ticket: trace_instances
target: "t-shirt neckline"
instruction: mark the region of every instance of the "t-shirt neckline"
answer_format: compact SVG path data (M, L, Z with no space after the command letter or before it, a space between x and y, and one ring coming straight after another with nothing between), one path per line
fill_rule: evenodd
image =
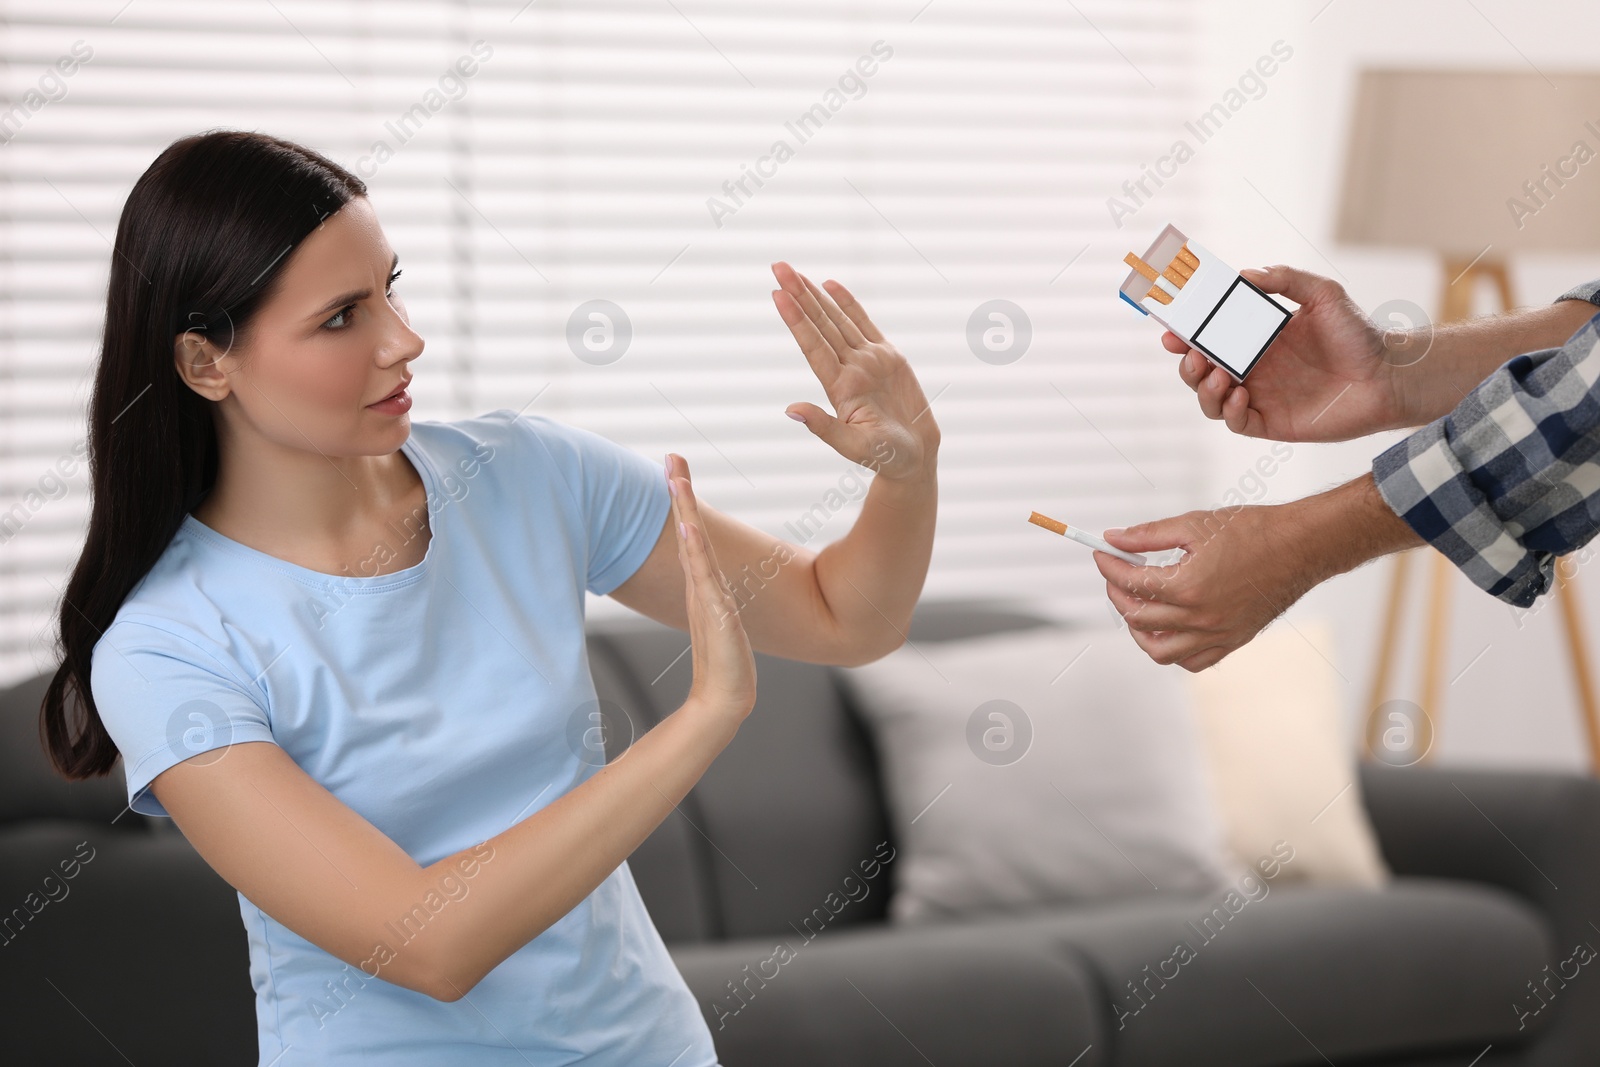
M387 574L374 576L332 574L301 566L251 547L226 536L208 526L190 514L185 515L180 528L201 541L251 561L306 585L348 593L371 593L407 586L420 580L427 574L437 553L439 531L435 522L440 496L436 474L429 459L416 444L415 425L413 431L401 446L401 451L409 458L424 484L430 532L429 543L422 560L404 569Z

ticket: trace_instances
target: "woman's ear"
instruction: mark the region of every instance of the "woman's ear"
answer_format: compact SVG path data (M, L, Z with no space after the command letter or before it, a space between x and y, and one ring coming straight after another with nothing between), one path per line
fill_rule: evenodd
M176 337L174 349L176 370L183 381L198 394L210 400L221 401L231 392L231 383L221 364L227 353L219 353L200 330L187 330Z

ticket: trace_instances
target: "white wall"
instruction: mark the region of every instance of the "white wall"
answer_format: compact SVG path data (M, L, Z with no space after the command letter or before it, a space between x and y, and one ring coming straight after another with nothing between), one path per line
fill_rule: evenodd
M1593 43L1600 34L1600 6L1573 0L1529 4L1498 0L1416 0L1406 4L1360 0L1288 4L1231 0L1200 5L1204 73L1195 89L1198 111L1213 102L1279 38L1295 49L1266 87L1202 148L1163 194L1193 182L1204 212L1189 231L1240 267L1283 261L1339 278L1365 309L1401 296L1435 312L1440 281L1438 266L1425 256L1341 247L1331 239L1354 76L1363 65L1479 65L1499 68L1590 69ZM1518 624L1517 612L1454 575L1446 695L1434 714L1439 723L1437 762L1582 768L1587 762L1558 614L1553 605ZM1384 594L1391 581L1393 560L1383 560L1324 585L1291 610L1286 622L1322 615L1335 622L1335 647L1327 651L1341 675L1352 723L1367 702ZM1397 434L1337 445L1295 445L1295 455L1270 482L1268 500L1294 499L1360 474ZM1524 259L1513 263L1516 297L1523 304L1547 301L1572 284L1600 275L1600 247L1594 257ZM1207 500L1216 501L1265 450L1265 443L1231 437L1220 423L1210 425ZM1412 587L1409 641L1399 649L1402 664L1419 660L1423 585ZM1583 610L1600 641L1600 570L1580 574ZM1388 696L1417 699L1414 679L1402 675Z

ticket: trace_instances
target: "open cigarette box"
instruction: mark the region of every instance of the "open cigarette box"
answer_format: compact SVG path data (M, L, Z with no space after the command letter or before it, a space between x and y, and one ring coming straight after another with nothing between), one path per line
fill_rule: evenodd
M1291 313L1217 257L1168 224L1141 257L1130 252L1125 260L1132 269L1120 288L1121 298L1158 322L1241 382L1291 317Z

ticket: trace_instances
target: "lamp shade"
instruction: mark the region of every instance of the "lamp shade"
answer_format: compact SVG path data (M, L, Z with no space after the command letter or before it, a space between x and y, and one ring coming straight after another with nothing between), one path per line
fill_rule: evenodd
M1572 251L1600 249L1600 73L1485 70L1422 70L1372 69L1361 72L1352 118L1336 236L1343 243L1415 247L1470 259L1484 253L1502 259L1519 250Z

